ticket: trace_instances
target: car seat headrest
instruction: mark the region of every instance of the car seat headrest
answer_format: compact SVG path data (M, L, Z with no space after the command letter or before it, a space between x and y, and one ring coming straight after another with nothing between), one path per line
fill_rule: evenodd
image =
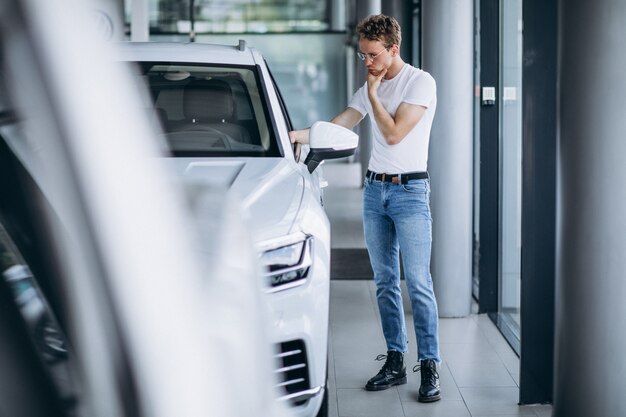
M186 119L205 122L221 122L232 118L234 111L234 100L230 86L226 82L219 80L194 80L186 85L183 92L183 114Z

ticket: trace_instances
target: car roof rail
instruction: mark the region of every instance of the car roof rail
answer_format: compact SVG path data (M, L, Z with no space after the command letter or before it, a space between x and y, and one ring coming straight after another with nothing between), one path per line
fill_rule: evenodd
M246 49L246 41L242 39L239 40L238 49L241 51L245 51Z

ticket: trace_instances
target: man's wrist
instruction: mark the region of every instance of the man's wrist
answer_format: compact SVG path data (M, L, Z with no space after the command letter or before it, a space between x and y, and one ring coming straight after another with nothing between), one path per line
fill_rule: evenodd
M308 143L309 135L309 130L308 128L306 129L296 130L289 132L290 140L293 144L294 143L296 142L305 144Z

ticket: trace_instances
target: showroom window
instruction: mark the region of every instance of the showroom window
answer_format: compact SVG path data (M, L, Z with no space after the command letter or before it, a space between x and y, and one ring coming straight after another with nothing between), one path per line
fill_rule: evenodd
M192 29L196 33L253 33L316 32L329 30L328 1L304 0L264 0L253 2L245 0L148 0L148 7L151 33L189 33ZM130 23L130 13L131 1L126 1L126 22Z
M500 173L499 242L500 251L498 324L504 335L519 353L520 325L522 210L522 104L521 100L522 78L522 53L523 39L522 0L501 0L500 5L501 18L500 33L500 51L499 124Z

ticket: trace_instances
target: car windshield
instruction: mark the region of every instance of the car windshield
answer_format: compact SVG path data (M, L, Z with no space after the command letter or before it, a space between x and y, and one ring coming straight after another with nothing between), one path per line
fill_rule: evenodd
M152 116L160 121L168 145L172 154L179 157L198 156L242 156L259 157L282 156L272 128L272 122L256 67L248 66L201 65L182 63L140 62L141 76L150 90L152 101L149 110Z

